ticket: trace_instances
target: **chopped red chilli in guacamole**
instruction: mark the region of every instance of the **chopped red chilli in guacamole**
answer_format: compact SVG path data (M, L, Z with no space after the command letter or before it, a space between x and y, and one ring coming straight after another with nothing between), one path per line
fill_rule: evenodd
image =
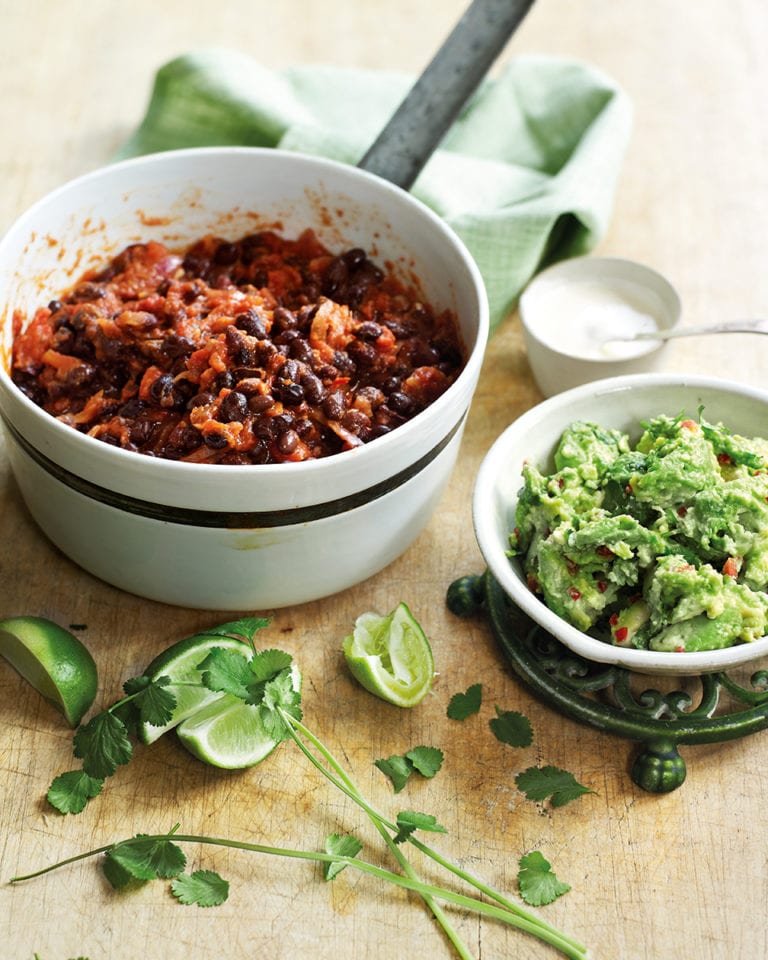
M37 311L25 329L16 316L11 378L31 400L67 425L107 443L151 456L201 463L260 464L321 458L357 446L391 431L423 410L445 391L463 368L463 352L454 316L448 310L439 314L358 248L332 255L309 229L293 241L267 230L231 242L206 235L180 256L155 241L128 246L102 270L89 272L68 292Z

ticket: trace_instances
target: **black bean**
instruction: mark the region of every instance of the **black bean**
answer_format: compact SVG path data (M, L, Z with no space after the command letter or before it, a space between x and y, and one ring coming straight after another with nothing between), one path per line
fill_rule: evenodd
M299 363L294 359L288 359L283 365L280 370L280 375L283 380L295 381L298 379L300 372Z
M412 406L412 400L405 394L398 391L394 391L388 395L387 406L397 413L406 415Z
M341 291L346 284L348 279L348 269L347 265L341 257L337 257L329 264L324 277L322 290L325 295L329 297L333 297Z
M289 382L282 384L279 388L278 394L279 398L285 406L296 406L304 402L305 394L304 388L300 384Z
M358 434L362 431L370 428L371 421L365 414L358 410L354 409L350 409L344 415L341 420L342 426L351 432Z
M245 395L238 391L232 391L224 397L221 402L217 419L221 422L243 422L246 418L248 414L248 401Z
M58 312L62 309L63 305L60 300L55 299L48 302L48 308L53 315Z
M173 377L169 374L162 374L153 381L149 389L149 395L152 402L164 408L169 408L173 406L175 402Z
M238 258L238 248L236 244L226 242L222 242L216 249L213 260L216 264L226 266L234 264Z
M250 310L245 313L239 314L235 319L235 327L247 334L261 340L267 338L267 330L263 318L254 310Z
M324 395L324 389L321 380L313 374L308 372L302 376L300 382L303 389L307 402L313 405L317 405L321 402Z
M141 411L145 409L146 405L138 396L134 396L125 402L118 410L118 415L127 419L133 419L137 417Z
M215 398L213 393L207 392L201 392L191 397L187 402L186 406L188 410L192 410L194 407L205 406L213 402Z
M357 247L345 251L342 255L342 259L348 267L354 269L367 260L365 249Z
M295 429L300 438L304 439L315 430L311 420L304 418L299 418L295 424Z
M215 387L217 391L224 389L232 389L235 385L235 378L230 370L225 370L218 374L215 379Z
M274 338L274 343L285 349L280 351L287 355L292 344L302 336L297 329L288 329L280 332Z
M248 401L248 406L252 413L257 414L262 413L269 409L274 405L274 401L271 395L257 394L250 397Z
M195 347L194 343L186 337L174 333L170 333L164 340L161 348L163 353L172 358L184 357L190 354L194 351Z
M228 446L228 440L223 434L216 432L208 432L203 437L203 441L207 447L213 450L220 450Z
M365 321L359 325L355 332L356 337L362 340L371 341L378 339L381 335L382 331L382 327L377 323L373 321Z
M324 413L328 420L337 421L341 419L344 414L346 407L342 395L339 391L335 391L327 395L322 402L322 408Z
M350 358L354 363L356 367L370 367L375 363L377 355L374 347L369 343L359 340L352 340L348 347L348 354Z
M290 342L289 356L298 360L308 365L314 361L314 352L308 341L299 337Z
M249 455L252 462L256 464L263 464L269 461L269 450L266 444L260 439L249 452Z
M273 324L277 331L281 332L287 330L296 328L298 324L296 316L289 310L283 306L279 306L274 309L273 316Z
M272 418L275 429L277 433L292 429L294 424L294 417L289 413L285 412Z
M281 434L278 440L277 445L280 452L285 455L289 455L295 451L299 442L299 437L295 430L289 429Z
M275 423L275 418L267 416L260 416L252 423L252 431L256 437L267 441L273 439L279 432Z

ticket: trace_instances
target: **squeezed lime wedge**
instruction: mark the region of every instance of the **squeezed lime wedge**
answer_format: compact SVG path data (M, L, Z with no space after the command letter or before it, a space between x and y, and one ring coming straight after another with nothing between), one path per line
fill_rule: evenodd
M352 634L345 638L343 645L345 660L353 676L368 691L386 701L401 707L413 707L425 697L432 685L434 674L434 660L430 644L422 628L405 603L401 602L395 610L385 616L369 612L358 617Z

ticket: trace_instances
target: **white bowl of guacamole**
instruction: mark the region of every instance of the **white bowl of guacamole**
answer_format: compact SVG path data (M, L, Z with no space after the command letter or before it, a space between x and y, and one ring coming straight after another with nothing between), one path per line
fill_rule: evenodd
M521 416L499 437L482 463L475 486L473 509L476 538L489 570L511 599L539 625L584 658L650 673L699 674L728 669L768 654L768 392L717 378L660 374L640 374L600 381L556 395Z

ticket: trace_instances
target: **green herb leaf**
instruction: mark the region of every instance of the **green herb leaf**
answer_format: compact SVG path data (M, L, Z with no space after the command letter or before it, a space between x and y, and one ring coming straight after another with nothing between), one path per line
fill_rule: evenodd
M100 793L104 783L103 779L91 777L84 770L68 771L58 776L52 781L47 794L47 800L56 809L65 814L78 814L84 809L88 801Z
M394 755L384 759L379 759L375 761L375 766L385 774L392 781L394 792L399 793L405 786L412 773L414 768L412 764L405 756Z
M252 678L248 659L233 651L215 647L203 660L197 668L201 671L202 683L212 691L228 693L246 702L252 703L249 686Z
M357 838L347 835L329 834L325 841L325 852L337 856L343 856L353 858L357 856L362 849L362 844ZM339 874L347 865L343 863L326 863L324 870L325 879L329 881Z
M447 710L447 714L448 718L459 721L463 721L470 716L479 712L482 701L482 684L472 684L464 693L459 692L453 695L450 700Z
M182 872L186 864L186 858L182 850L167 838L155 839L138 834L136 837L118 844L108 850L107 857L115 861L132 876L142 880L176 877Z
M394 843L401 843L408 839L413 832L418 829L430 832L447 833L446 829L439 824L433 815L412 811L402 811L397 814L396 821L398 828L398 832L394 839Z
M531 906L541 906L552 902L571 889L570 885L560 881L552 871L550 864L539 851L534 851L522 857L519 862L518 880L522 899Z
M438 773L441 768L444 757L443 752L437 748L426 746L418 746L408 751L405 755L405 757L421 775L427 778L432 778Z
M112 887L117 890L123 890L129 888L138 888L146 883L147 879L140 879L136 877L116 860L112 858L107 853L102 862L102 870L106 878Z
M578 783L571 773L553 766L539 767L530 767L516 776L515 781L518 788L523 791L529 800L540 801L551 798L552 807L559 807L587 793L594 793L594 791Z
M125 724L108 710L96 714L86 725L79 727L73 739L75 756L83 760L83 768L88 775L97 779L102 779L113 775L117 766L128 762L132 755L132 747L127 735Z
M218 906L227 900L229 893L229 883L214 871L206 870L196 870L191 875L182 874L172 881L171 890L180 902L186 905L196 904L202 907Z
M251 642L255 634L260 630L266 627L271 623L271 619L267 618L244 618L234 621L228 621L213 628L205 630L205 635L222 636L231 636L240 637Z
M495 737L501 742L514 747L527 747L532 743L533 737L532 727L527 717L516 711L503 711L496 705L496 712L497 716L489 721L489 725Z
M144 676L128 679L124 685L124 691L133 698L133 703L138 711L141 721L158 726L163 726L171 720L177 702L175 696L169 691L165 689L171 682L170 677L162 676L154 680Z

